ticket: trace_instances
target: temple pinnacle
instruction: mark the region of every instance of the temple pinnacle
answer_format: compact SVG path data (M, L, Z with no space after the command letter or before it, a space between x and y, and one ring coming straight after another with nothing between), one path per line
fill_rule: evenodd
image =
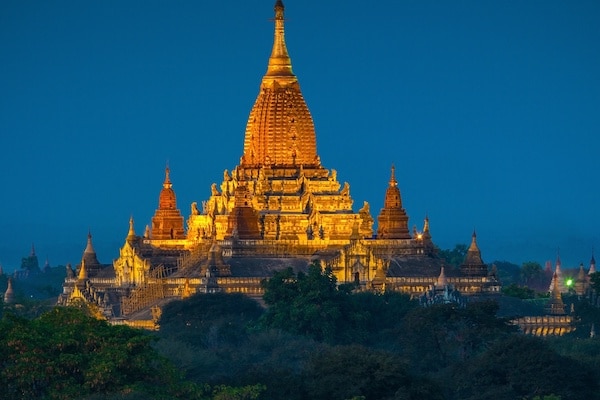
M89 253L87 254L95 253L95 251L93 247L92 240L91 230L88 230L87 241L87 243L84 253Z
M390 186L397 186L397 181L395 177L395 167L392 163L391 170L391 175L389 183Z
M129 222L129 229L128 234L126 239L127 241L131 241L136 239L136 236L134 226L134 221L133 216L131 216Z
M468 250L471 251L479 251L479 250L477 243L477 239L476 241L477 235L475 229L474 230L472 236L472 241Z
M165 170L165 179L163 185L164 188L167 189L172 187L172 184L170 180L170 169L168 165L168 163Z
M267 72L265 76L274 77L294 77L292 70L291 61L286 46L284 32L284 6L282 0L277 0L274 7L275 13L274 23L275 21L274 41L272 51L269 61Z

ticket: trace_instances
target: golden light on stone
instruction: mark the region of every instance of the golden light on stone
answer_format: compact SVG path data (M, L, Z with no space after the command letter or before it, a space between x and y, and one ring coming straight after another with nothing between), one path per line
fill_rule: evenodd
M232 226L255 225L241 219L252 218L248 212L241 216L239 206L234 213L236 188L243 185L246 189L248 200L256 215L260 238L267 240L293 240L303 243L322 240L347 241L352 235L354 224L358 224L360 237L372 237L372 229L364 223L371 216L353 212L349 183L342 185L338 182L336 171L324 168L317 153L315 128L311 114L301 92L297 77L293 74L291 62L285 42L284 31L283 5L279 1L276 6L274 42L266 73L262 80L259 92L249 116L245 132L244 151L239 165L230 172L225 169L221 185L212 184L211 197L204 203L204 213L189 216L187 240L210 240L214 231L216 240L230 239ZM245 239L244 233L238 231L238 239ZM232 221L233 214L238 214L239 221Z
M87 275L79 279L68 275L59 303L68 304L78 299L97 304L108 318L132 318L127 324L155 328L155 320L139 321L132 316L167 299L185 298L195 293L236 292L259 298L263 292L261 281L291 264L301 269L313 261L331 268L339 282L354 282L359 290L402 291L417 297L422 295L437 282L443 263L436 257L427 216L421 232L409 232L408 221L393 165L387 187L383 178L384 204L377 217L377 236L373 229L374 219L368 202L364 201L358 212L354 211L349 182L339 182L337 171L323 167L317 151L315 125L293 70L285 39L283 3L279 0L275 4L273 48L255 101L248 118L240 162L230 170L224 170L222 180L211 185L208 199L192 202L186 224L177 205L169 168L165 169L165 177L151 225L141 237L135 233L133 217L118 258L103 269L99 265L87 272L88 263L82 263ZM461 271L467 277L452 276L447 269L443 280L465 295L499 291L500 286L495 277L489 277L473 235L473 242Z

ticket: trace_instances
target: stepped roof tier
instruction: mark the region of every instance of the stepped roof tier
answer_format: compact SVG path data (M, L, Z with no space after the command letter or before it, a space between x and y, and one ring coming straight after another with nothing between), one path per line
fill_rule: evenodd
M378 218L378 224L377 237L383 239L411 239L408 227L408 217L405 210L402 205L402 200L399 188L395 176L395 166L391 167L391 175L385 197L384 206Z
M90 267L96 266L100 264L97 258L96 252L93 246L92 239L91 231L88 232L87 240L87 244L83 254L82 260L84 260L86 264Z
M170 180L170 170L167 165L165 172L165 178L162 189L159 196L159 204L152 221L152 227L150 235L152 239L157 240L181 239L185 238L184 223L184 219L177 207L176 200L176 194L172 188L172 184Z
M463 274L470 276L477 276L486 275L488 272L487 265L483 261L481 256L481 252L478 246L476 238L477 238L475 230L472 235L472 241L468 250L467 249L467 254L463 263L460 267Z

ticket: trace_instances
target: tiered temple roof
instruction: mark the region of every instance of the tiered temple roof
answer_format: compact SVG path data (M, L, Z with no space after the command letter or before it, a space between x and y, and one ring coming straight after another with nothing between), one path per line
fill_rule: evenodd
M487 267L484 263L481 256L481 252L478 246L476 238L477 238L475 230L472 235L472 240L466 256L465 261L461 264L460 268L462 273L468 276L486 275L488 271Z
M185 238L184 225L184 219L177 207L176 200L176 194L172 188L172 184L170 180L170 170L167 165L165 172L165 178L162 189L159 196L159 205L152 220L151 239L158 240L181 239Z
M128 234L116 260L94 271L90 270L91 254L85 252L78 276L69 268L60 302L66 305L80 298L97 304L108 318L135 318L159 307L168 299L185 297L198 292L211 293L216 291L239 292L258 297L262 294L261 281L279 270L290 267L297 271L305 270L311 261L332 269L339 282L355 282L361 290L396 290L418 295L437 282L445 282L468 295L499 291L498 281L489 277L474 236L463 269L444 269L442 260L436 257L427 216L421 233L416 230L411 234L393 166L378 224L377 236L373 235L373 217L366 201L358 212L354 212L349 183L339 183L336 170L324 168L317 153L315 126L295 75L285 41L283 1L275 2L274 35L272 51L246 126L243 151L239 165L224 171L221 184L212 183L209 200L192 204L185 231L167 166L157 209L152 219L152 225L141 237L135 233L133 216L130 220Z
M405 210L402 205L402 200L395 174L395 167L392 165L391 174L388 187L386 191L384 202L384 206L378 217L378 224L377 237L381 239L411 239L408 227L408 217Z

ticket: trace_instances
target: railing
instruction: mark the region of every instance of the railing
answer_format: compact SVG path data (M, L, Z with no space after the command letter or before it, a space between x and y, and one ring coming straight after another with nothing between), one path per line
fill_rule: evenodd
M190 269L195 266L205 258L211 245L209 242L204 244L199 244L195 247L191 249L189 253L182 255L177 261L177 267L178 271L186 271Z
M165 298L164 281L168 272L168 270L162 264L150 271L150 275L147 281L144 285L133 288L128 296L121 297L121 313L124 315L129 315L146 307L157 300Z

